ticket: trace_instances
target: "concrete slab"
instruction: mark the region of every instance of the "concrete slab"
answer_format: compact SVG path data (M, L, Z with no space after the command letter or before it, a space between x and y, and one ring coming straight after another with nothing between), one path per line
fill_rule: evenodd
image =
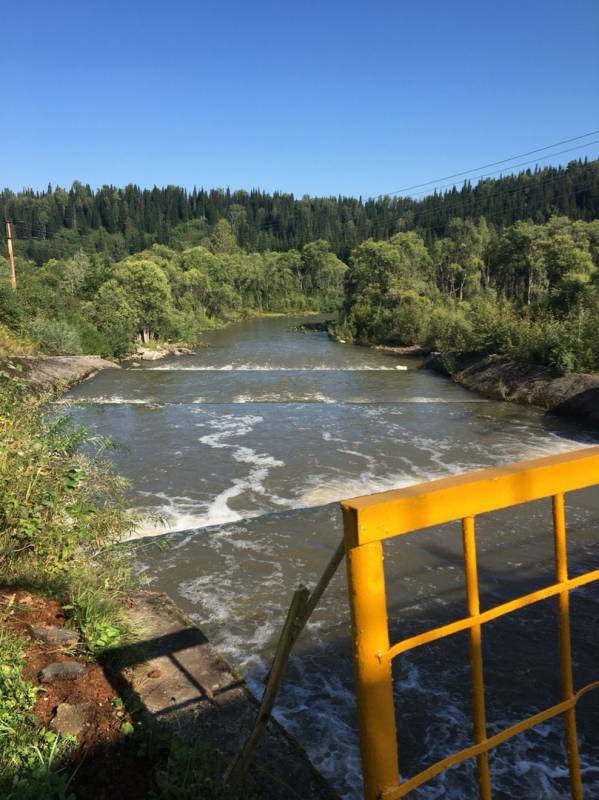
M200 631L163 593L144 592L134 597L128 615L132 622L143 630L143 642L123 650L123 674L153 719L168 726L187 742L202 741L214 748L220 756L222 771L226 768L245 740L256 717L258 703L243 681ZM312 765L303 749L278 723L272 721L264 738L256 751L250 770L249 785L256 796L265 800L338 800L338 797Z

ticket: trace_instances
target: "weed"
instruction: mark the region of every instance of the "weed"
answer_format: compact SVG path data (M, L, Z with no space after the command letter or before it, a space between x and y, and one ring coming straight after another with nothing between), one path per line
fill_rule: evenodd
M61 739L53 731L38 727L32 713L39 688L24 679L22 673L24 658L24 639L0 629L0 795L8 800L25 800L42 797L59 800L68 798L66 778L54 770L54 762L72 746L73 739Z
M186 745L178 739L174 739L171 743L167 758L164 764L156 770L155 777L156 788L150 795L151 800L217 800L220 794L220 789L217 777L217 761L214 751L200 743L190 746Z

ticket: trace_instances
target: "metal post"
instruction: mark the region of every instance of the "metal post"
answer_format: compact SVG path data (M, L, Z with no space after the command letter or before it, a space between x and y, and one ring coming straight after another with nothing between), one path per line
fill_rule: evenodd
M384 790L398 786L400 782L398 763L395 712L392 685L391 663L387 655L389 644L382 546L379 541L347 549L349 600L351 608L357 704L365 795L366 800L376 800L381 797ZM350 541L352 520L345 517L346 541Z
M558 603L558 624L560 667L561 691L562 700L570 700L574 695L572 667L569 603L569 591L566 587L557 597ZM568 567L566 535L564 494L558 494L553 497L553 514L556 581L561 583L568 580ZM573 707L564 713L564 720L572 800L582 800L583 796L577 735L575 708Z
M487 739L486 724L481 624L472 626L469 630L469 649L471 669L474 738L477 745ZM475 522L473 516L462 519L464 562L468 611L470 616L477 616L480 612L480 607L475 534ZM488 751L477 756L479 791L481 800L491 800L492 794L488 755Z

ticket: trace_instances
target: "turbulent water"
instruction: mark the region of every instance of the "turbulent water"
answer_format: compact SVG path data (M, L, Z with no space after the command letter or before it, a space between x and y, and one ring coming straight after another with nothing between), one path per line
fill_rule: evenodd
M278 318L241 323L206 335L198 355L106 372L69 392L75 415L90 427L126 445L114 454L119 468L132 481L131 506L149 514L135 549L137 562L155 588L169 592L214 642L245 674L258 692L294 585L315 582L341 536L338 499L483 467L587 446L595 441L586 431L533 410L484 400L435 375L379 351L332 343L325 334L306 334L292 327L298 320ZM300 740L317 766L345 798L360 798L361 788L345 578L343 569L336 577L299 644L278 704L278 718ZM395 659L400 766L405 777L471 742L469 677L466 634L460 634ZM486 625L483 632L489 728L492 733L559 700L555 603L550 601ZM393 641L465 613L460 529L456 524L399 538L385 544L389 615ZM546 584L553 579L550 504L544 502L483 517L477 525L483 608ZM561 720L554 720L501 746L490 756L496 798L569 798ZM598 677L596 637L599 592L589 587L572 595L575 680L579 686ZM598 495L589 490L571 497L568 506L572 574L597 564ZM589 695L579 705L582 762L588 797L599 796L599 735L593 723L599 700ZM414 796L458 800L477 797L471 763L454 769L432 782Z

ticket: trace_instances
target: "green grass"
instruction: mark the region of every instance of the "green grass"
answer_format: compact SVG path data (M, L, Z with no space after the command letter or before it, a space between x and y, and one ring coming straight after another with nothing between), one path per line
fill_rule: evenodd
M24 639L0 628L0 796L8 800L33 800L41 797L47 800L65 800L69 797L67 776L56 768L56 763L72 746L73 739L60 738L53 731L38 726L32 714L39 688L23 678L24 652Z
M217 760L214 751L202 744L187 746L177 739L173 739L166 760L155 772L155 781L156 787L150 794L150 800L218 800L222 795L217 778Z

